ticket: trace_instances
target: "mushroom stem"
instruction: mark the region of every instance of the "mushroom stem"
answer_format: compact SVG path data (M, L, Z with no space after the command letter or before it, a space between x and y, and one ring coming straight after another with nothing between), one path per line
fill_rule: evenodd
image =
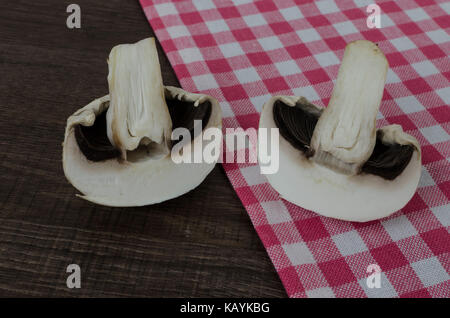
M121 153L122 158L126 160L127 152L134 150L143 145L149 154L156 158L169 154L170 139L172 123L164 95L164 90L157 51L154 38L148 38L133 44L124 44L116 46L111 50L108 61L109 69L108 80L110 96L110 106L107 112L107 133L110 141Z
M311 146L314 152L313 160L343 173L353 175L358 173L373 151L376 140L376 117L381 103L388 67L388 63L384 55L377 45L369 41L361 40L348 44L345 50L343 60L339 69L337 81L328 106L321 116L315 128L311 141Z

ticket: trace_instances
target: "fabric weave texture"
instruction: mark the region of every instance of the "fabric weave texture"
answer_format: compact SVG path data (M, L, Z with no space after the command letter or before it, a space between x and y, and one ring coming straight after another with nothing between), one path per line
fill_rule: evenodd
M381 28L368 29L366 22L368 15L367 6L375 1L355 0L322 0L313 2L301 0L260 1L244 0L139 0L184 90L211 95L218 99L222 107L224 128L257 128L262 105L273 95L290 95L303 96L320 105L328 104L346 43L360 39L366 39L377 43L388 59L390 67L376 127L399 123L406 132L416 137L422 148L422 174L418 189L411 201L400 211L385 219L364 223L353 223L323 217L285 201L268 183L256 164L223 163L224 168L232 185L240 198L290 297L450 297L450 291L450 163L450 59L450 1L428 0L376 1L381 9ZM366 282L368 276L367 267L376 263L381 269L381 288L369 288Z

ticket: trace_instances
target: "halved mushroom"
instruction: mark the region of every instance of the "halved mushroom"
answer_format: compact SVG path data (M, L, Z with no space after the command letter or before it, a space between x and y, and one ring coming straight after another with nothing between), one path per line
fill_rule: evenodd
M213 127L221 129L221 108L217 101L210 96L190 93L175 87L163 86L159 63L154 38L149 38L133 44L120 45L113 48L109 58L109 73L108 78L110 94L95 100L68 117L63 146L63 166L65 174L70 183L82 193L81 197L92 202L109 206L139 206L157 203L179 196L198 186L212 170L216 162L188 163L174 163L170 154L172 147L179 142L200 143L202 147L183 147L181 151L190 151L192 156L201 156L202 149L215 140L204 140L201 135L194 135L194 120L201 120L201 130ZM192 137L188 140L171 140L172 130L180 127L186 128Z
M264 105L259 124L260 128L278 128L281 136L279 147L279 171L266 177L274 189L285 199L297 205L326 216L346 220L363 222L385 217L400 209L411 199L417 187L421 171L421 159L420 146L415 138L405 133L399 125L392 125L376 130L375 123L383 92L388 66L387 60L376 44L363 40L353 42L347 45L329 105L325 108L312 104L305 97L283 96L273 97ZM269 130L267 140L271 139Z

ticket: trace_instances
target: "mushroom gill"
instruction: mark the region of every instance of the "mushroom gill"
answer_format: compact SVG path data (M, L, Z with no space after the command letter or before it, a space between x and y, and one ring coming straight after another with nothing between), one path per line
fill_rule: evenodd
M279 130L281 136L289 142L291 146L303 152L308 159L315 153L310 144L313 133L320 116L322 114L322 110L304 100L297 102L295 106L290 106L284 103L278 99L273 106L273 115L274 121ZM378 129L376 136L376 140L374 149L370 157L362 166L360 173L366 173L373 174L388 180L392 180L402 173L410 161L416 147L411 144L401 144L396 142L384 140L384 136L383 129Z
M95 162L116 158L120 158L121 154L119 150L114 147L108 138L106 126L106 118L107 108L97 116L92 126L86 126L79 124L75 126L75 138L80 149L87 159ZM170 96L166 96L166 101L172 122L172 129L183 128L188 129L192 140L196 137L194 134L194 121L200 120L202 124L202 131L206 126L210 118L212 107L210 101L205 101L195 106L193 101L185 101L174 98ZM176 144L183 140L173 140L170 147ZM105 108L109 106L109 102L104 102L108 104Z

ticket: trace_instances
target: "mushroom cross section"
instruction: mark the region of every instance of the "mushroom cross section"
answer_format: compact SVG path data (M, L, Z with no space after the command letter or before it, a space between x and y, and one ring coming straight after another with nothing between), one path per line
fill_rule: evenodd
M313 104L303 97L287 96L277 96L272 98L264 105L260 120L260 128L279 128L280 137L279 171L267 176L269 182L285 199L295 204L323 215L351 221L367 221L382 218L400 209L411 199L417 187L421 170L421 159L420 146L415 138L405 133L399 125L389 125L376 130L376 118L381 102L388 66L385 56L376 44L363 40L353 42L347 45L336 83L328 107L324 108Z
M82 193L81 197L92 202L109 206L139 206L157 203L179 196L198 186L212 170L216 162L184 163L175 163L171 157L171 149L179 142L183 142L181 151L189 151L192 156L201 156L201 150L212 142L222 144L216 140L205 140L197 134L193 123L201 121L200 132L208 128L221 129L221 108L216 99L207 95L189 93L179 88L163 85L155 42L152 37L133 44L118 45L112 49L108 60L109 70L108 80L109 86L109 94L93 101L68 118L63 146L63 166L65 174L70 183ZM191 138L172 140L172 129L185 128ZM203 147L184 147L185 143L192 144L199 141Z

